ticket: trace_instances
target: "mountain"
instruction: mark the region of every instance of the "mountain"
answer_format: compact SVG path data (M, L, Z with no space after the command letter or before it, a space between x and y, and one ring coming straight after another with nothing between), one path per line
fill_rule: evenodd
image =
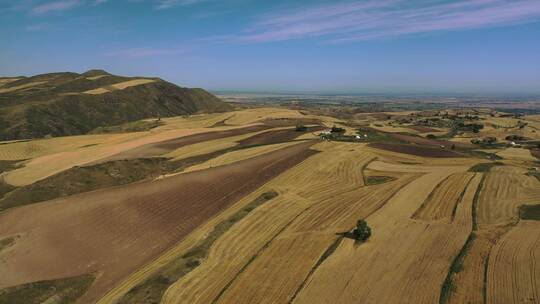
M21 139L84 134L98 127L117 125L128 122L153 117L165 117L201 113L223 112L231 110L232 107L203 89L183 88L158 78L116 76L101 70L91 70L81 74L67 72L43 74L30 77L0 77L0 140Z

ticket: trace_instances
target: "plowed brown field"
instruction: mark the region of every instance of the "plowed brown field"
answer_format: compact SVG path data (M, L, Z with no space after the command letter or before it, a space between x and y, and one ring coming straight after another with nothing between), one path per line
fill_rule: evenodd
M450 150L440 148L424 147L426 146L404 144L382 143L373 143L369 146L379 149L400 153L407 154L424 157L439 158L453 158L462 157L461 155Z

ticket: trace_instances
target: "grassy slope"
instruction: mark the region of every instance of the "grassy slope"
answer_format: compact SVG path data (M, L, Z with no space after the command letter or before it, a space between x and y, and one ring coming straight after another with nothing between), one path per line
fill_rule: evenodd
M75 167L32 184L18 188L5 195L0 201L0 210L48 200L107 187L126 184L157 176L164 173L172 170L173 165L164 158L149 158L147 159L119 160L91 166Z
M94 276L90 274L77 277L54 280L35 282L7 288L0 290L0 304L27 304L50 303L55 303L62 304L73 303L84 293L94 280Z

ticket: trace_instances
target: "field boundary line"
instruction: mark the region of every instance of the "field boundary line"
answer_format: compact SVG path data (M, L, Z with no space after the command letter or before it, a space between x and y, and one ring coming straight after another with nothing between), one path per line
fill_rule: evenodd
M434 196L434 192L438 190L450 177L454 175L455 174L450 174L446 177L435 186L424 201L422 203L416 210L411 217L411 219L418 219L418 214L426 208L428 200L429 201Z
M453 208L451 218L451 222L454 222L456 213L459 205L463 202L463 199L466 192L471 183L475 176L476 175L472 175L461 193Z

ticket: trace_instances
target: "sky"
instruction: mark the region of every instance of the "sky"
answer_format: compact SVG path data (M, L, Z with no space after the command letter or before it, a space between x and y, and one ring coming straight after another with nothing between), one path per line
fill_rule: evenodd
M540 0L360 0L356 1L206 0L0 0L0 76L29 75L60 71L82 72L97 68L119 75L159 77L182 86L204 88L215 91L353 93L497 93L540 94Z

